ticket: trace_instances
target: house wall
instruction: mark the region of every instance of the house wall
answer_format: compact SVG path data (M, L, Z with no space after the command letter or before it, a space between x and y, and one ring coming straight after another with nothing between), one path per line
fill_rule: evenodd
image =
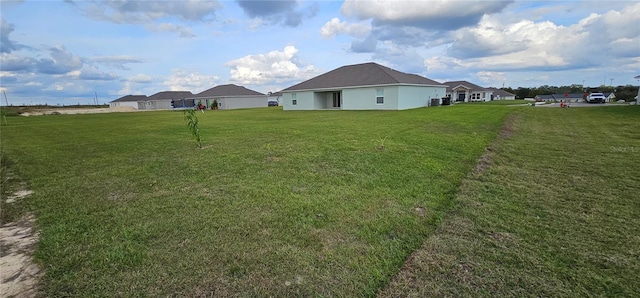
M267 107L267 96L257 96L253 97L222 97L218 99L219 105L219 109L233 109L250 108L263 107ZM203 99L203 103L207 101ZM209 101L213 102L213 98Z
M159 110L171 109L171 99L164 99L162 100L157 100L153 101L153 103L154 109Z
M504 95L506 96L495 95L494 98L494 100L515 100L515 95Z
M410 86L399 86L399 94L398 109L400 110L416 108L423 107L430 105L431 99L435 98L438 99L438 104L442 103L441 97L446 96L446 87L432 87Z
M304 91L302 92L289 92L283 93L283 99L282 103L283 107L283 110L314 110L316 105L316 99L314 95L314 92L310 91ZM293 105L292 102L294 100L298 101L296 105Z
M311 91L295 92L285 92L282 97L283 110L310 110L333 109L333 92L341 92L341 109L346 110L400 110L416 108L428 106L432 98L438 98L440 103L442 97L446 96L446 87L401 86L382 86L378 87L368 87L347 89L331 91L323 91L315 92ZM384 100L383 104L377 104L377 94L378 89L383 89ZM292 105L292 93L296 94L297 105Z
M110 108L123 107L132 107L136 109L138 109L138 102L134 101L125 101L121 102L111 102L110 104Z
M343 90L342 95L342 109L347 110L394 110L398 109L398 86L383 86L379 87L372 87L348 89ZM378 89L383 89L384 104L376 104L377 92Z

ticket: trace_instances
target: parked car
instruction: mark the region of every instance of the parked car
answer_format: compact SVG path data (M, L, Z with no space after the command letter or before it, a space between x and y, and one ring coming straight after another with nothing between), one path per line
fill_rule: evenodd
M274 106L279 106L279 105L278 101L268 101L268 105L269 107Z
M605 97L603 93L590 93L586 98L586 102L589 103L605 103Z

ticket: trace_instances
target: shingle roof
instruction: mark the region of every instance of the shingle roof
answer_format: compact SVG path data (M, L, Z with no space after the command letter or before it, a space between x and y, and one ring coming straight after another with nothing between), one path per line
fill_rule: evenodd
M162 91L164 92L159 92L155 94L148 97L147 100L156 100L175 99L180 99L184 98L193 97L193 94L189 91Z
M505 91L501 89L491 87L486 89L493 91L494 96L495 95L504 96L514 96L516 95L509 92Z
M246 88L242 86L238 86L233 84L229 84L225 85L219 85L199 93L194 96L197 97L203 97L224 96L265 96L265 94L252 90Z
M344 66L305 81L285 89L281 91L290 91L319 89L336 88L366 86L408 84L438 86L442 86L442 84L424 77L418 75L405 73L371 62L367 63Z
M135 101L146 100L148 96L144 95L127 95L112 101L110 102L130 102Z
M488 89L472 83L471 83L467 81L451 81L449 82L445 82L444 84L448 86L447 88L447 92L452 92L454 88L455 88L461 85L471 90L472 91L483 91Z

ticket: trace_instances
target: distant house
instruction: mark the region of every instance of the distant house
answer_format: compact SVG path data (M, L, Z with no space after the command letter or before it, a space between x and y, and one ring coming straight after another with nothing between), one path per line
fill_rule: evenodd
M541 95L537 95L535 98L536 101L549 101L558 102L562 101L569 102L578 102L583 100L584 98L584 93L569 93L565 94L559 94Z
M193 97L193 94L189 91L162 91L164 92L159 92L146 98L144 101L138 101L138 109L143 110L161 110L173 108L171 107L172 102L182 101L182 99Z
M439 99L444 96L446 91L446 86L440 83L418 75L405 73L374 63L364 63L360 64L343 66L290 87L282 90L282 101L284 110L323 110L327 109L340 110L402 110L427 106L431 103L431 99Z
M112 101L109 103L110 107L110 108L125 107L133 107L134 109L138 109L138 102L143 102L147 99L147 95L127 95Z
M268 102L274 101L279 103L277 104L280 105L281 105L283 96L282 92L278 91L279 92L269 92L268 95Z
M459 102L488 101L494 100L494 90L487 88L482 87L472 83L465 81L451 81L443 83L448 86L446 91L446 95L451 98L452 101Z
M505 91L501 89L491 87L486 89L493 91L493 100L515 100L515 94Z
M215 99L218 104L218 109L237 109L244 108L267 107L268 96L259 92L245 88L245 87L232 84L225 85L219 85L189 97L189 99L194 99L197 103L201 103L210 109Z
M605 97L605 102L611 102L615 101L616 97L614 93L615 92L606 92L604 93L603 93Z

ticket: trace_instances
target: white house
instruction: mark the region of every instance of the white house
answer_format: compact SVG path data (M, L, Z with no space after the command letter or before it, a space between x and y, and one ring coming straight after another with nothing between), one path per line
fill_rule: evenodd
M493 100L515 100L515 94L505 91L501 89L491 87L489 88L486 89L493 91Z
M446 95L452 99L452 101L459 102L488 101L494 100L494 91L490 89L482 87L466 81L451 81L443 83L448 86L447 88Z
M237 109L244 108L267 107L268 96L256 91L232 84L225 85L219 85L209 89L188 98L193 99L197 102L196 103L200 102L207 107L211 108L212 103L216 100L218 104L218 109Z
M138 109L138 102L143 102L147 99L147 95L127 95L112 101L109 103L110 107L110 108L125 107L133 107L134 109Z
M418 75L405 73L374 63L359 64L344 66L282 90L282 104L284 110L323 110L327 109L342 110L400 110L424 107L430 105L432 99L436 99L440 102L446 91L446 86L440 83Z
M172 102L182 101L184 99L189 98L194 96L190 91L162 91L148 97L142 101L138 101L138 109L143 110L163 110L172 108Z

